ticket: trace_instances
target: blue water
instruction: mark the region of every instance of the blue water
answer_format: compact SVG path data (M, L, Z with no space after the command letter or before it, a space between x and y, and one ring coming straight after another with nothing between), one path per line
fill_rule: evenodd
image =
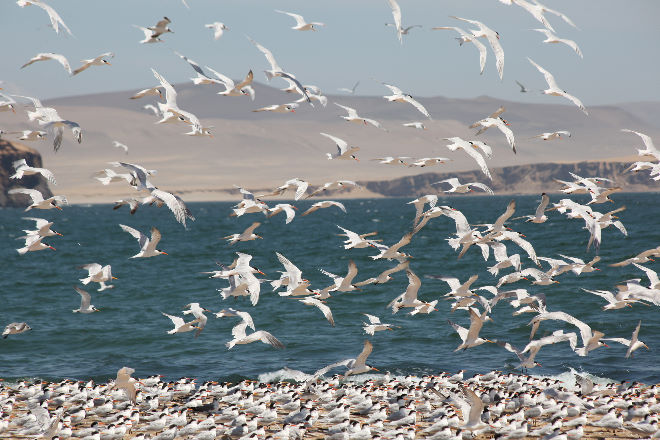
M197 219L184 229L165 208L143 207L132 217L125 208L114 212L109 205L71 206L61 211L30 211L27 215L55 220L53 229L65 235L46 240L57 249L17 255L20 241L14 239L33 223L21 219L26 213L18 209L0 209L0 325L25 320L34 330L0 341L0 377L85 378L111 378L122 365L136 368L136 377L162 373L171 379L183 376L219 379L252 378L287 367L309 373L332 362L358 355L367 336L361 329L362 313L369 313L402 328L372 336L374 351L367 362L382 371L417 374L467 369L470 374L494 369L509 370L518 364L515 355L492 343L454 353L460 341L446 319L468 326L469 318L465 311L450 312L450 303L441 298L438 312L410 317L405 309L394 315L385 306L408 285L404 271L387 284L367 286L360 292L337 293L328 302L337 323L333 329L317 309L271 292L270 285L264 282L258 306L252 307L247 298L223 300L216 290L228 284L199 272L217 269L216 262L230 264L237 250L254 255L252 264L274 279L280 276L276 250L289 258L318 289L330 284L319 268L344 275L349 258L358 263L358 281L374 275L396 263L370 259L374 249L344 249L337 224L361 234L376 230L387 245L395 242L411 227L414 211L408 199L346 200L348 215L330 207L285 225L283 214L269 219L253 214L237 218L228 217L232 203L192 203L188 205ZM660 194L616 194L616 204L596 205L594 209L603 212L625 204L627 210L619 214L629 233L627 238L611 227L603 231L600 271L581 275L563 274L553 286L533 286L525 280L508 286L546 293L549 311L565 310L608 336L629 338L639 319L643 321L639 337L651 348L638 350L633 359L625 359L626 346L614 343L591 352L588 357L577 357L566 343L543 347L536 359L543 365L532 372L542 374L559 374L572 368L617 380L630 379L650 383L660 382L660 323L656 307L640 305L613 311L600 310L606 301L579 288L613 290L616 283L643 275L636 267L611 268L606 265L660 244L656 219L660 213ZM456 229L449 218L435 218L402 250L413 255L410 267L423 279L419 295L424 301L439 298L450 290L444 281L425 278L424 274L454 276L463 281L476 272L479 276L473 287L497 283L485 269L494 264L492 255L485 263L478 248L471 249L460 261L444 239ZM210 319L203 333L197 339L190 333L167 335L172 323L161 312L183 316L180 309L192 301L214 311L230 306L251 312L257 328L267 330L287 345L284 351L259 343L225 349L236 318ZM511 227L527 236L539 255L558 258L558 252L590 260L595 251L585 252L588 235L582 223L552 211L546 224L512 222ZM511 197L517 200L516 216L535 212L537 196L449 197L440 201L462 211L471 223L492 223L505 209ZM513 307L501 300L492 312L493 322L485 323L481 336L491 339L506 340L521 348L528 342L531 314L512 317ZM87 315L73 314L80 297L72 288L87 274L75 266L93 262L112 265L115 289L97 292L94 283L87 288L100 312ZM128 259L138 251L136 240L119 228L120 222L146 232L154 224L164 235L159 247L170 255L144 259ZM257 232L265 239L228 246L220 237L242 230L256 220L263 222ZM542 322L537 338L558 329L577 330L559 321ZM509 254L521 252L524 268L534 265L513 243L506 243ZM312 202L297 202L300 212ZM658 269L656 262L646 266Z

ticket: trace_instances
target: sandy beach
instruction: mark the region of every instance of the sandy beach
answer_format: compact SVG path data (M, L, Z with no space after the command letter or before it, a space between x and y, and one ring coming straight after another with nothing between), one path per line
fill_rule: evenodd
M649 438L656 430L655 425L647 422L656 419L660 405L656 403L657 387L628 382L593 385L587 378L583 388L551 378L493 372L464 379L460 371L457 375L445 374L424 377L379 375L348 377L335 376L326 380L291 381L268 383L247 380L236 384L211 382L196 384L192 378L166 383L157 376L137 380L129 379L137 387L135 404L130 401L126 392L113 386L113 382L102 384L68 381L55 383L39 382L0 383L0 436L5 439L82 437L90 440L109 439L156 438L160 439L263 438L347 439L408 438L458 439L463 438L559 438L572 440L582 438ZM462 412L481 412L480 404L474 398L484 403L480 419L464 420Z

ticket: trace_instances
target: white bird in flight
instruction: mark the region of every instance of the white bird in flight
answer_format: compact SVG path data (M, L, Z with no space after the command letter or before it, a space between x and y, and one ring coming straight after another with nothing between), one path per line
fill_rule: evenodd
M264 238L254 233L254 230L262 224L259 222L254 222L241 233L231 234L222 238L227 240L229 245L232 245L240 241L252 241L258 238L260 239Z
M33 0L17 0L17 6L24 7L30 5L34 5L39 7L43 9L48 15L51 23L52 28L59 34L59 27L60 25L66 30L69 35L73 35L67 25L63 21L59 15L52 7L41 1Z
M51 230L51 226L53 225L53 222L42 218L24 217L21 219L35 221L35 227L38 229L31 231L23 231L31 235L37 235L43 237L47 237L56 235L61 236L62 234L58 232Z
M492 177L484 158L478 150L475 142L467 141L464 140L459 137L453 137L451 138L446 138L444 139L452 142L452 144L446 146L449 150L454 151L461 149L465 152L476 161L482 171L488 178L492 180Z
M297 103L288 103L286 104L277 104L259 108L251 111L256 112L261 112L265 111L279 113L284 113L295 112L295 108L299 107Z
M31 330L31 327L27 323L23 322L14 322L7 325L4 329L2 333L2 339L6 339L9 335L18 334Z
M303 16L301 15L276 9L275 11L279 13L285 14L295 19L296 23L297 24L290 29L301 31L316 31L315 26L325 26L325 23L315 22L306 22Z
M553 34L550 30L546 29L531 29L544 34L546 38L542 43L561 43L565 44L574 50L580 58L583 58L583 55L579 47L576 42L572 40L564 39L560 38Z
M504 54L502 47L499 42L499 33L491 29L479 21L462 18L454 16L450 16L453 18L470 23L478 27L478 30L469 30L475 38L486 38L488 41L496 57L496 65L501 81L503 78Z
M51 183L56 184L55 178L53 173L49 170L44 168L32 167L27 165L26 159L20 159L13 162L12 165L15 170L15 174L11 175L9 179L20 179L24 176L28 176L38 174L42 175L45 178Z
M140 247L139 253L129 258L146 258L161 255L169 255L165 252L157 249L155 249L162 237L160 231L155 227L151 227L151 237L149 237L137 230L126 225L120 224L121 229L130 234L137 240Z
M234 337L231 341L226 343L227 348L230 349L238 344L246 344L259 341L272 346L278 349L284 349L285 347L278 339L268 332L263 330L256 331L248 335L247 336L245 331L248 325L245 321L232 328L232 333Z
M71 76L72 71L68 60L63 55L54 53L39 53L23 65L22 64L21 69L22 69L36 62L50 60L54 60L60 63Z
M332 140L336 144L337 148L337 152L333 154L331 153L326 153L328 160L337 159L349 160L353 160L360 161L355 155L360 148L353 146L349 147L347 142L337 137L321 132L320 134Z
M565 130L561 130L561 131L550 132L546 132L532 137L535 138L540 138L545 141L545 140L549 140L560 139L562 135L567 135L565 136L571 137L571 133L570 132Z
M548 95L564 97L572 102L577 106L588 116L588 112L582 103L578 98L574 96L569 94L558 86L553 75L536 63L530 58L528 56L527 60L528 59L532 65L533 65L543 74L546 81L548 85L548 89L543 90L542 93Z
M445 183L450 184L451 188L443 191L446 193L465 193L474 191L471 187L478 188L492 195L495 193L490 188L484 184L477 182L473 182L461 184L458 178L450 178L435 183L433 184Z
M125 154L128 154L128 146L122 143L115 140L114 142L113 140L113 146L117 148L123 149L125 152Z
M221 38L225 30L229 30L229 29L224 23L220 22L214 22L210 24L205 24L205 28L208 28L213 30L214 34L214 39L217 40Z
M91 295L87 292L75 285L74 288L81 296L81 303L78 309L73 310L74 313L80 313L87 314L99 311L101 311L91 304Z
M342 203L334 201L321 201L315 203L308 209L303 213L302 212L301 216L305 216L319 209L328 208L334 206L340 209L346 214L346 208Z
M394 94L385 96L383 97L390 102L408 103L412 105L421 113L428 118L431 119L430 115L426 108L411 96L411 95L403 93L403 91L397 87L386 83L381 83L390 90Z
M515 154L516 154L515 139L512 130L508 128L510 124L500 116L496 118L486 118L476 122L478 124L484 127L497 127L506 137L507 141Z
M383 129L382 125L377 121L372 119L364 118L360 117L355 109L340 104L335 102L335 106L336 105L344 109L348 114L345 116L342 115L341 117L348 122L361 123L365 125L370 124L378 128Z
M466 42L472 42L476 46L479 51L480 56L479 58L480 70L480 74L483 74L487 58L487 49L477 38L458 27L433 27L432 30L453 30L459 33L462 36L457 38L461 46Z
M34 189L18 188L13 188L6 193L11 194L24 194L30 196L32 203L24 210L27 211L34 209L62 209L58 204L67 205L68 203L65 196L53 196L47 199L43 199L43 194L39 191Z
M88 271L88 277L81 279L82 284L86 285L91 282L95 282L100 284L98 291L102 291L109 288L114 287L111 285L106 285L105 281L111 281L118 278L112 276L111 265L107 265L103 266L97 263L91 263L89 264L83 265L76 267L79 269L83 269Z
M82 65L77 69L73 71L72 75L76 75L87 69L92 66L112 65L111 63L104 58L110 58L114 57L114 53L108 52L100 55L94 58L90 59L81 60Z
M337 90L345 92L351 94L355 94L355 91L358 86L360 82L359 79L354 85L352 88L338 88Z

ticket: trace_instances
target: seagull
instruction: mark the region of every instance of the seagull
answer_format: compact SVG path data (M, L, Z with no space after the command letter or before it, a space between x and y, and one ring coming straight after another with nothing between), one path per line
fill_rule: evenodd
M357 81L351 89L347 88L338 88L339 91L342 91L353 95L354 93L355 95L355 91L360 82L361 81Z
M397 87L386 83L381 83L390 90L394 94L384 96L389 102L393 102L408 103L412 105L421 113L428 118L431 119L430 115L426 108L411 96L411 95L403 93L403 91Z
M479 51L480 55L479 64L480 62L480 74L483 74L487 57L487 52L486 48L477 38L458 27L433 27L432 30L453 30L459 33L462 36L457 38L461 46L466 42L472 42L476 46Z
M501 81L503 78L504 53L499 41L499 34L483 24L479 21L466 19L454 16L450 16L453 18L470 23L478 27L479 29L470 31L475 38L486 38L488 41L496 57L496 65Z
M480 345L487 342L493 343L493 341L479 337L479 333L486 319L488 318L485 311L480 315L476 313L475 309L469 307L470 319L471 323L470 324L469 330L454 323L448 320L448 322L458 334L462 341L462 343L453 351L463 350Z
M363 329L366 334L373 336L375 332L380 331L389 330L393 330L392 324L388 324L382 323L378 317L369 314L363 313L367 318L369 320L369 324L363 322Z
M91 297L89 293L75 285L73 289L81 295L81 303L79 309L72 310L75 313L80 313L87 314L99 311L101 311L91 304Z
M533 65L543 74L548 85L548 89L543 90L542 93L547 95L558 96L564 97L572 102L577 106L588 116L588 113L581 101L576 97L567 93L558 86L553 75L533 61L529 56L528 59L532 65Z
M151 237L149 237L137 230L126 225L120 224L121 229L130 234L137 240L140 247L140 252L129 258L147 258L163 254L164 255L168 255L168 253L155 249L162 237L160 231L155 227L151 227Z
M496 127L505 135L508 142L514 153L516 153L515 142L514 136L512 131L508 127L509 123L501 117L498 116L497 118L486 118L476 122L478 124L484 127Z
M113 147L120 148L124 150L126 155L127 153L128 155L128 146L115 140L114 142L113 140Z
M492 177L484 158L476 149L474 142L464 140L459 137L454 137L450 138L444 138L444 139L452 142L452 144L446 146L449 150L454 151L461 149L464 151L475 160L483 172L488 178L492 180Z
M7 194L23 194L27 195L31 198L32 204L25 209L26 212L32 209L62 209L59 204L67 205L68 203L65 196L55 196L45 199L40 191L34 189L18 188L8 190Z
M246 344L258 341L268 344L278 349L284 349L285 347L281 342L268 332L262 330L254 332L247 336L245 331L248 324L244 321L233 328L232 333L235 338L225 344L229 350L235 345L240 344Z
M41 1L33 0L17 0L16 4L22 8L29 5L34 5L39 7L43 9L48 14L51 24L52 28L59 34L59 27L60 25L66 30L69 35L72 35L71 31L63 21L59 15L52 7Z
M365 125L370 124L378 128L383 129L382 125L377 121L372 119L364 118L360 117L355 109L339 104L335 102L335 106L336 105L347 111L348 115L341 117L348 122L360 123Z
M68 60L63 55L54 53L39 53L28 61L28 62L21 66L21 70L22 69L36 62L50 60L54 60L60 63L71 76L72 71Z
M262 224L259 222L254 222L241 233L232 234L222 238L228 240L229 245L232 245L239 241L252 241L258 238L260 239L264 238L254 233L254 230Z
M330 139L335 142L337 147L337 151L335 154L327 153L328 160L336 159L353 160L359 161L355 155L360 148L355 146L349 147L347 142L337 137L321 132L320 134Z
M464 193L471 192L474 190L470 187L475 187L480 189L492 195L495 193L489 187L484 184L477 182L473 182L462 184L459 182L458 178L450 178L437 182L435 182L432 184L447 183L451 185L451 189L443 191L446 193Z
M315 26L325 26L325 23L315 22L311 22L307 23L301 15L280 10L274 10L276 12L288 15L296 20L296 25L290 29L301 31L310 31L308 30L316 31Z
M605 340L617 342L622 344L628 347L625 357L626 358L633 356L633 352L639 348L644 347L648 350L649 348L646 344L639 340L638 339L638 335L641 325L641 319L633 332L630 340L623 338L602 338Z
M100 55L96 57L91 59L81 60L82 65L77 69L73 71L72 75L76 75L87 69L92 66L110 65L111 63L104 58L110 58L114 57L114 53L108 52Z
M313 297L307 297L305 298L298 300L304 304L314 306L318 308L322 312L324 316L334 328L335 324L332 314L331 309L320 300Z
M56 185L56 182L53 174L51 171L44 168L32 167L27 165L26 159L20 159L13 162L12 165L15 169L15 173L8 178L13 179L21 179L24 175L27 176L38 174L40 174L50 182Z
M297 103L289 103L285 104L277 104L264 107L257 109L251 111L256 112L260 112L267 111L271 112L282 113L295 112L295 108L299 107Z
M229 29L224 23L220 22L214 22L210 24L205 24L205 28L208 28L213 30L214 34L214 39L217 40L221 38L225 30L229 30Z
M561 136L564 135L571 137L571 133L569 131L563 130L562 131L548 132L533 136L533 138L540 138L545 141L548 140L561 139Z
M319 209L332 207L333 206L337 207L346 213L346 208L342 203L333 201L321 201L315 203L308 209L303 213L302 212L301 216L305 216Z
M275 189L273 192L258 196L261 197L277 196L281 195L290 189L295 189L295 195L294 200L299 200L305 193L310 183L296 177L285 182L285 184Z
M526 93L530 91L522 84L519 81L515 80L515 81L520 88L520 92L522 93Z
M531 29L544 34L546 38L543 42L546 43L563 43L567 45L573 49L582 59L583 55L579 47L575 41L566 39L562 39L553 34L550 30L544 29Z
M9 335L18 334L31 330L31 327L27 323L23 322L14 322L7 325L4 329L2 333L2 339L6 339Z

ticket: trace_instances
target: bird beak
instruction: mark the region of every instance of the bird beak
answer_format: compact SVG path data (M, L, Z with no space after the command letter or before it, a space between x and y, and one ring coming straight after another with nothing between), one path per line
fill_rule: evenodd
M55 204L55 208L61 210L62 210L62 208L56 205Z
M375 368L372 367L372 370L379 371L381 371L379 369Z
M257 270L257 272L265 276L267 275L260 270ZM302 281L307 281L305 280L304 280Z
M605 343L603 343L604 346L609 348L609 345Z
M56 250L54 247L50 246L47 247L51 248L49 249Z
M119 278L113 276L110 278L114 279L118 279Z
M165 255L170 255L166 252L161 251L161 253Z
M55 232L56 235L63 236L61 233Z

